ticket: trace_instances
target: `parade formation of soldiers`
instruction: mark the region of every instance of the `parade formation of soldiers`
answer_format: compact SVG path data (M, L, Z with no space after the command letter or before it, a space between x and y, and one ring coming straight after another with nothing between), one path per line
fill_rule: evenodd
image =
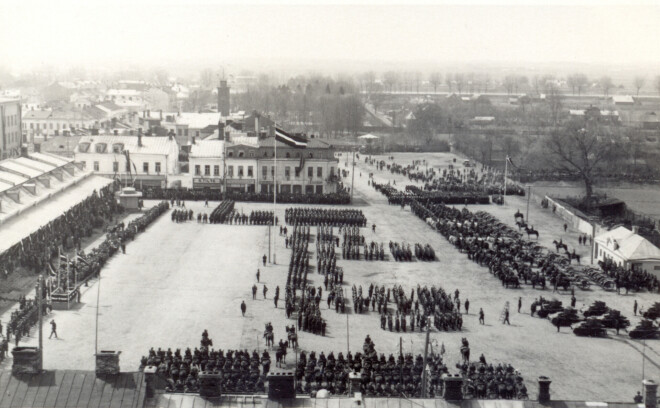
M224 223L228 220L230 215L233 211L235 203L233 200L224 200L212 211L209 217L209 222L214 224L219 223Z
M360 227L366 226L367 219L360 210L346 209L329 209L307 208L287 208L285 211L285 223L293 225L318 225L345 226L356 225Z

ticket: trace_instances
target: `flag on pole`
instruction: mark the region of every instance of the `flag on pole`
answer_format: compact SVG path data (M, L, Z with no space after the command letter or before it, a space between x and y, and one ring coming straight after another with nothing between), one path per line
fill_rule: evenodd
M275 130L275 137L276 141L282 142L292 147L305 148L307 145L307 141L304 137L294 136L276 127Z

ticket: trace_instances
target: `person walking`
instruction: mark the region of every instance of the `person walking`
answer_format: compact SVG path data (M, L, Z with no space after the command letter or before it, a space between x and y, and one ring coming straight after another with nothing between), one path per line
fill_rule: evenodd
M576 302L576 297L573 295L571 298L571 307L574 308L575 308Z
M466 299L465 302L465 313L468 314L469 314L469 308L470 304L469 299Z
M51 327L51 332L49 338L49 339L52 338L53 335L55 335L56 340L58 337L56 330L57 326L54 320L54 319L50 321Z
M637 316L638 304L636 300L634 300L633 311L634 309L634 315Z
M522 302L522 298L520 297L519 296L518 303L518 313L521 313Z
M257 287L255 283L252 288L252 292L253 300L256 300Z
M263 266L266 266L267 256L264 254L262 258Z
M266 285L264 285L263 290L263 298L266 299L266 297L268 289Z
M257 281L259 284L260 280L260 270L258 269L256 275Z
M506 309L505 310L505 314L503 322L503 324L506 323L508 325L510 325L509 316L509 312L508 308Z
M568 227L566 223L564 223L563 228L564 228L564 232L568 231L567 230L567 226Z
M479 323L483 325L485 324L485 322L484 313L482 308L480 308L479 313Z
M244 318L246 310L246 305L244 301L243 300L240 307L241 309L242 315Z

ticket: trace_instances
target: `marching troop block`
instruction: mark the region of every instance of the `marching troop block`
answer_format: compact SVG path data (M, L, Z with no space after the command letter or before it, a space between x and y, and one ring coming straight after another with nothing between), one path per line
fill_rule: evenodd
M279 370L281 371L272 371L267 374L268 397L270 399L282 399L295 398L296 394L294 384L294 373L291 371Z
M12 350L13 358L12 374L16 375L19 374L38 374L41 370L41 358L39 350L37 347L16 347Z
M120 370L119 363L119 357L120 351L109 351L103 350L96 354L96 375L114 375L119 374Z

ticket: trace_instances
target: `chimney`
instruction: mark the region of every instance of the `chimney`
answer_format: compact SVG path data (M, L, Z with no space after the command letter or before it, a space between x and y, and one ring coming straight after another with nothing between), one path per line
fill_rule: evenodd
M138 140L138 146L141 147L142 147L142 128L139 128L138 131L138 136L137 134Z
M550 401L550 387L551 381L548 377L544 376L540 376L538 379L538 384L539 388L538 395L538 401L542 403L546 403Z
M257 114L255 114L255 132L258 137L260 134L259 119L259 115Z
M220 85L217 89L218 107L218 112L224 117L229 116L230 106L230 89L227 84L227 80L220 81Z
M644 392L644 404L645 408L657 408L657 391L658 385L655 381L651 380L643 380Z
M639 234L639 226L635 225L633 225L632 228L632 232L635 234Z

